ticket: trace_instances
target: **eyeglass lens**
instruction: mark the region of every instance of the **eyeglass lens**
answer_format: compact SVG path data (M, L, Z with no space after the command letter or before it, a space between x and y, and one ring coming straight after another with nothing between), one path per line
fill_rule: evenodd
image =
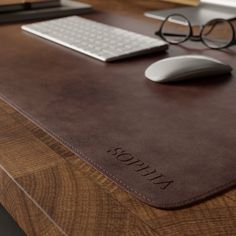
M162 37L168 42L174 44L178 44L183 42L187 40L189 37L191 33L191 28L188 21L185 17L178 15L172 15L168 17L167 17L165 21L162 26L161 33ZM179 24L170 24L172 23L181 23Z
M229 22L225 20L213 20L209 22L204 26L204 27L201 34L202 39L207 46L211 48L223 48L228 46L232 41L234 36L232 27L231 26Z

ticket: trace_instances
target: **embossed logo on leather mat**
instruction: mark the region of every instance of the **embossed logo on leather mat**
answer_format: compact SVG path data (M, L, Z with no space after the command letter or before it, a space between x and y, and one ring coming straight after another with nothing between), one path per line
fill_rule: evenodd
M165 190L173 184L175 182L172 180L168 180L168 178L163 174L157 171L157 169L150 166L141 160L135 157L121 148L112 148L107 151L107 153L109 153L125 165L134 168L130 169L136 172L140 175L144 177L145 179L153 184L157 185L161 188L159 189Z

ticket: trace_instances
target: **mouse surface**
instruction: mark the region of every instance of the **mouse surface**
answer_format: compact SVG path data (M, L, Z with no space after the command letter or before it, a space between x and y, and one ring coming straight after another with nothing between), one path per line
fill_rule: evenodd
M217 60L213 58L199 55L188 55L182 56L173 57L161 60L156 62L152 64L147 68L145 72L145 76L149 79L155 82L162 82L160 83L171 82L200 78L206 78L210 76L216 76L226 74L232 72L232 67Z

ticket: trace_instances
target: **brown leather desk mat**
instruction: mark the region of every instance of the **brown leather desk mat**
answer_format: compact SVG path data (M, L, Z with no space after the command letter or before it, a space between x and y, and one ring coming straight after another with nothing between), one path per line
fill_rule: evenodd
M72 150L81 158L88 162L115 182L144 202L160 208L175 208L191 204L234 186L236 182L236 157L236 126L235 122L236 114L235 104L236 94L235 70L230 78L205 78L201 80L168 85L154 83L144 78L144 71L150 64L164 57L185 54L191 51L187 48L176 46L170 47L168 53L147 56L106 64L27 33L21 31L19 25L4 25L0 29L1 46L0 69L1 73L0 86L0 92L2 99L6 101ZM152 35L157 26L125 17L121 17L104 13L93 13L86 17L146 34ZM193 44L200 49L192 52L209 55L227 62L236 67L235 56L235 48L228 52L208 50L198 44Z

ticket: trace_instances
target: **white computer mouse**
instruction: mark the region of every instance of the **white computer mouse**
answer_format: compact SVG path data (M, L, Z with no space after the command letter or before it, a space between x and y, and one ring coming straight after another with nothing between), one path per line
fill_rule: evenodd
M162 82L162 83L193 79L200 78L206 78L212 76L216 76L226 74L232 72L232 66L225 64L220 61L210 57L199 55L186 55L184 56L180 56L172 57L158 61L152 64L146 69L145 73L145 77L155 82Z

